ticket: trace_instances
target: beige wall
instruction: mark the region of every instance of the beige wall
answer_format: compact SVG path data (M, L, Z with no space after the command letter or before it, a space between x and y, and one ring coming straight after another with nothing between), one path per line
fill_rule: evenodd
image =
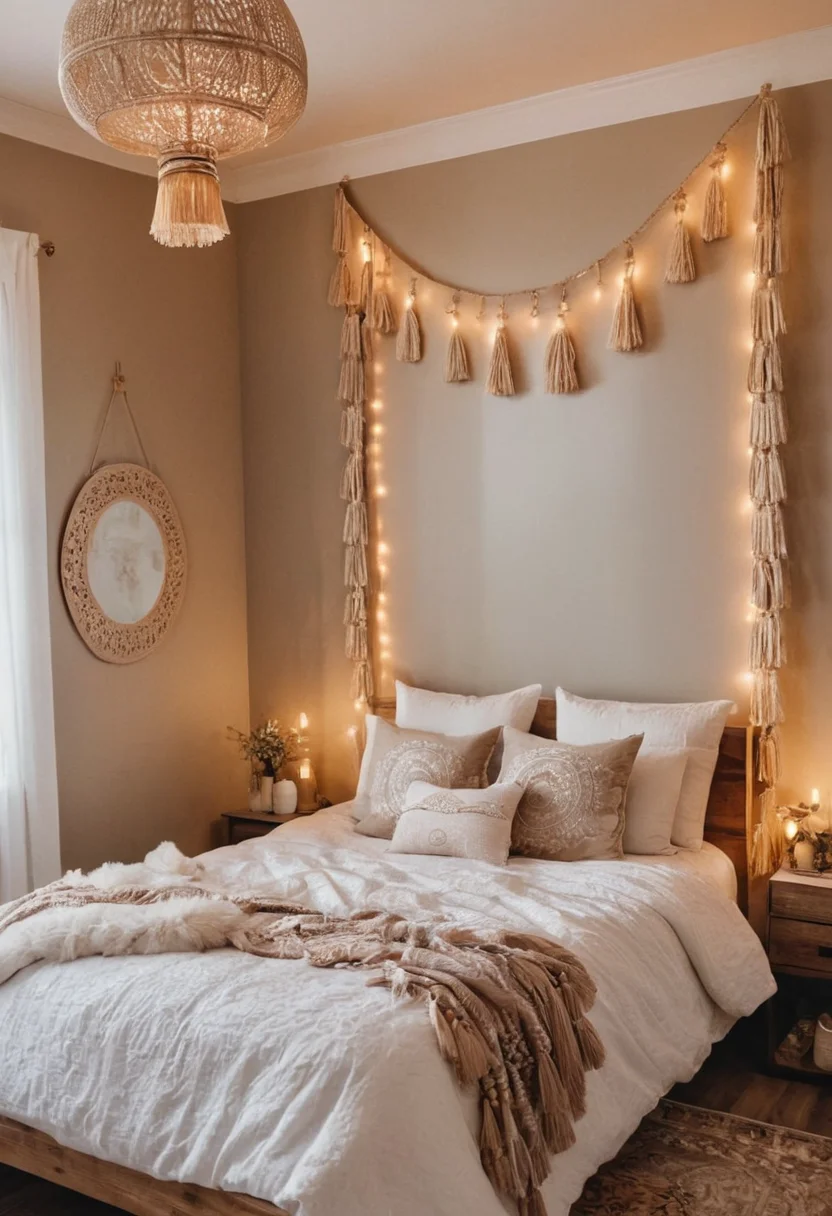
M147 236L155 192L152 180L7 138L0 138L0 215L4 226L36 232L57 242L57 256L41 265L49 541L52 555L51 610L63 864L90 866L106 859L134 859L166 837L190 852L207 847L217 815L240 801L245 788L242 766L224 736L229 721L245 726L248 714L238 331L234 242L209 252L164 252ZM182 612L163 645L145 661L124 669L94 659L74 630L63 601L58 578L59 544L66 513L87 473L116 358L123 361L133 405L154 469L167 483L182 518L189 551L189 584ZM111 429L102 457L136 459L139 455L121 421Z
M541 390L543 352L552 308L534 333L524 303L512 304L511 327L523 393L507 402L483 396L487 343L467 306L463 321L478 380L469 386L443 385L447 293L420 292L426 359L417 368L397 365L386 342L378 391L384 403L385 533L392 547L390 591L395 674L436 688L488 692L535 680L592 695L669 699L731 696L745 709L749 542L747 513L747 351L753 118L732 139L730 191L734 239L705 250L697 240L700 279L687 288L661 282L671 222L662 219L638 247L638 292L649 342L646 352L626 357L605 350L614 294L610 270L602 303L591 302L591 285L574 291L572 319L586 391L573 398L547 398ZM342 647L341 525L337 385L339 315L324 304L329 273L332 191L322 189L245 206L238 217L242 350L251 698L252 714L310 712L317 727L325 793L340 798L351 780L346 728L354 720ZM731 103L358 181L353 194L375 225L430 271L486 290L555 280L620 240L711 146L738 111ZM787 679L786 793L832 787L832 757L825 743L831 724L832 659L826 625L832 593L832 437L830 431L832 256L827 215L832 186L832 82L790 91L782 99L796 154L789 176L792 271L786 291L791 331L786 358L793 433L788 453L795 602L788 633L794 662ZM704 179L691 204L696 221Z

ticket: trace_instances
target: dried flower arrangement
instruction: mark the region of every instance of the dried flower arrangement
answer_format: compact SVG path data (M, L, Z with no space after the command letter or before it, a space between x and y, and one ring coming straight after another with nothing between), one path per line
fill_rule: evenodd
M301 740L297 730L291 728L284 730L276 720L269 720L246 734L229 726L229 735L238 745L243 756L251 763L253 770L267 777L278 778L283 767L288 763L297 759Z

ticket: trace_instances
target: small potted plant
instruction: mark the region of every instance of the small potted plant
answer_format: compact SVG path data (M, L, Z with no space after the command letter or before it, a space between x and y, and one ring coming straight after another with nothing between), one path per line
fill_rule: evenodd
M238 745L260 780L260 809L269 813L292 814L297 806L297 787L293 781L280 778L285 765L297 758L299 743L298 731L291 729L284 730L276 720L269 720L248 733L229 727L229 735Z

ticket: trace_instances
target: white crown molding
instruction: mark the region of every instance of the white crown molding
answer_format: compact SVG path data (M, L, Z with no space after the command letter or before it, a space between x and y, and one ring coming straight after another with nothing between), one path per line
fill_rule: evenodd
M239 168L229 175L229 197L240 204L338 182L345 175L358 178L498 149L570 133L752 96L766 80L779 89L832 78L832 25L571 88Z
M334 183L346 175L358 178L540 140L560 135L752 96L765 80L780 89L832 78L832 29L831 25L635 73L582 85L397 130L236 168L222 167L223 195L230 202L245 203ZM110 166L155 177L156 167L151 159L120 154L86 134L71 118L0 98L0 132Z

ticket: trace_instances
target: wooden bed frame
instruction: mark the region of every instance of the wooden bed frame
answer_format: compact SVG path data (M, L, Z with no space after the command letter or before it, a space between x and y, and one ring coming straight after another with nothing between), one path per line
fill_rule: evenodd
M254 1197L161 1180L59 1145L51 1136L0 1116L0 1162L139 1216L288 1216L282 1209ZM759 786L756 780L757 734L749 728L729 727L724 731L707 811L705 838L728 854L738 873L738 903L756 928L765 909L757 894L762 885L750 881L750 846ZM539 703L531 732L545 738L555 738L555 700L544 697ZM395 699L374 701L372 711L388 720L395 720Z

